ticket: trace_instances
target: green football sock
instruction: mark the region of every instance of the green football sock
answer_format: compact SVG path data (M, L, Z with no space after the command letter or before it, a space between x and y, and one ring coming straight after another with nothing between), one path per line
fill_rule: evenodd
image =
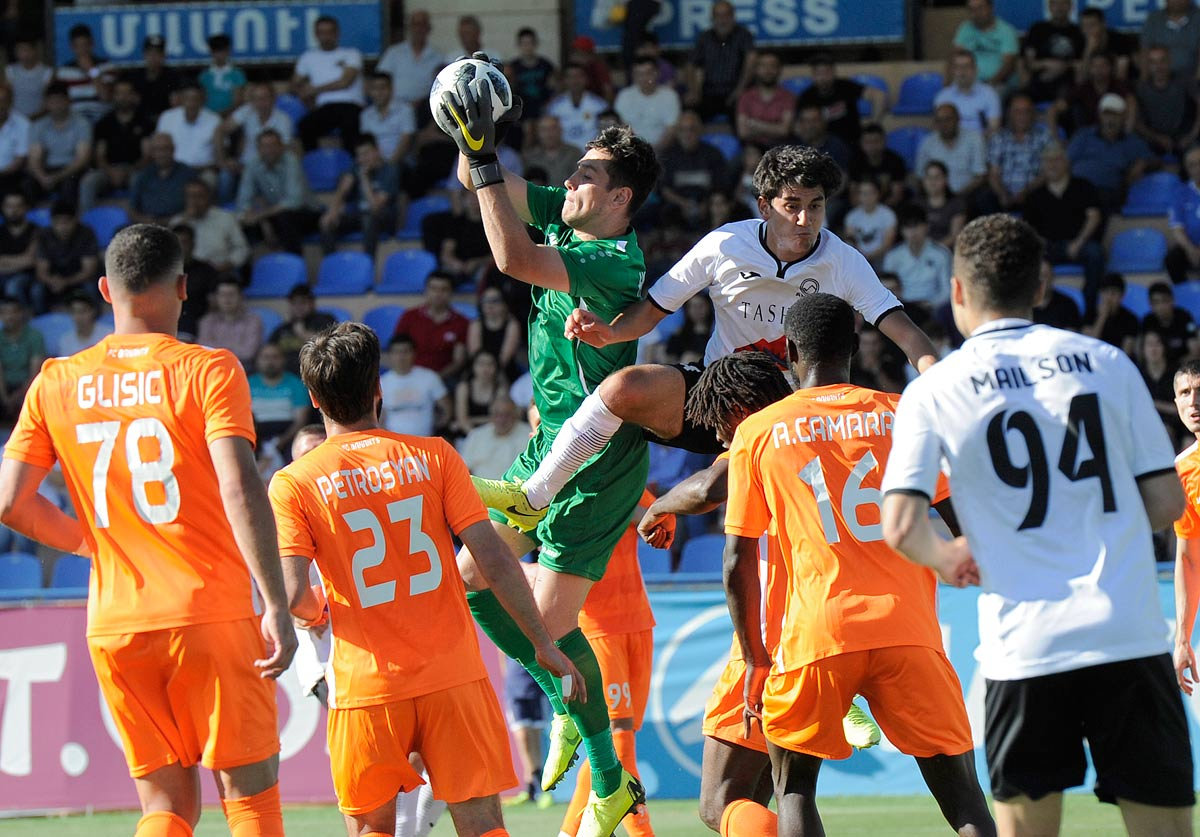
M601 797L609 796L619 787L622 768L613 743L604 691L603 679L596 656L581 629L577 628L555 642L560 650L572 661L583 677L588 695L588 701L571 700L567 708L581 735L592 771L592 789ZM561 690L561 682L556 678L556 685Z
M467 593L467 599L471 613L482 630L504 654L520 663L527 671L547 696L554 712L560 715L568 714L552 675L537 663L535 651L531 642L521 630L515 621L499 602L494 593L489 589Z

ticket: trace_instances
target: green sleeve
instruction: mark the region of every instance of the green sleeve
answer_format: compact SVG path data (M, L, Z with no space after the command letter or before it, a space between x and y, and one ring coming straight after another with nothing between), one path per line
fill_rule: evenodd
M531 218L531 225L535 227L544 233L551 224L561 221L561 213L567 191L563 188L539 186L533 183L527 183L527 202Z

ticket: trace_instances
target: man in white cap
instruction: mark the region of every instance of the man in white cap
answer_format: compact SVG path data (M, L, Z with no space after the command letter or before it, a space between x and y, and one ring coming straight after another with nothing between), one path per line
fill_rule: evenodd
M1117 210L1123 203L1126 188L1143 174L1153 151L1139 135L1125 131L1127 101L1116 93L1106 93L1099 101L1099 119L1097 124L1080 129L1071 140L1067 151L1074 175L1090 181L1099 191L1103 208L1107 211Z

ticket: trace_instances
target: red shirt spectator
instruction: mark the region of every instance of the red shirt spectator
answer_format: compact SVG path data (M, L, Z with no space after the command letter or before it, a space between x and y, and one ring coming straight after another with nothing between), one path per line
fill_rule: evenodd
M398 322L393 336L407 335L413 341L415 350L415 364L435 371L444 379L453 378L461 369L465 361L468 320L449 306L454 284L449 276L435 272L427 278L423 305L406 311Z

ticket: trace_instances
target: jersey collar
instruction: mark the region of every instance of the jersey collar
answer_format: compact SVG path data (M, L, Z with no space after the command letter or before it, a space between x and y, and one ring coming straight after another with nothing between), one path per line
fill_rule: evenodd
M1001 318L984 323L978 327L967 339L1002 331L1021 329L1035 325L1032 321L1022 318Z
M802 263L814 255L824 242L824 230L819 231L816 242L810 252L801 258L784 264L772 250L767 243L766 235L767 221L762 221L759 226L758 233L758 240L762 248L774 261L777 267L776 278L783 280L787 272L792 266Z

